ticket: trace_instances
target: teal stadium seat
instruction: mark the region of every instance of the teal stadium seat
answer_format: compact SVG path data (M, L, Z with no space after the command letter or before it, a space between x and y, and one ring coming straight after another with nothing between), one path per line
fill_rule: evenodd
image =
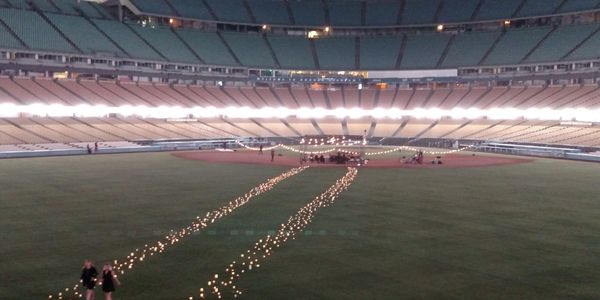
M205 4L201 1L197 0L168 0L171 5L181 17L194 19L207 20L213 20L213 18Z
M238 65L234 58L232 57L224 43L221 40L215 32L203 32L196 30L181 29L176 31L176 32L199 56L199 57L208 64L215 65L221 65L234 66Z
M565 2L560 8L558 12L561 13L565 13L579 11L583 11L595 9L599 7L600 5L600 0L566 0Z
M365 70L382 70L395 69L396 64L399 54L402 42L402 37L365 37L360 39L360 69Z
M290 0L289 2L296 24L299 24L315 26L321 26L325 25L325 16L323 2L320 0Z
M443 5L438 17L439 22L444 23L469 21L473 15L477 7L478 3L477 1L469 0L444 0Z
M538 27L536 28L514 29L509 29L505 34L498 42L485 60L484 65L492 65L515 64L519 63L539 42L551 29L550 27Z
M37 50L57 52L69 52L74 53L78 51L74 48L36 12L25 10L0 8L0 17L15 33L23 41L32 49Z
M405 0L405 5L402 17L402 24L433 24L436 10L438 5L438 0Z
M452 42L452 43L441 66L442 67L454 67L473 66L478 65L483 58L486 52L488 51L500 34L501 33L496 31L494 32L469 32L457 35Z
M401 67L405 69L435 68L449 41L450 37L449 35L445 35L430 33L432 34L412 35L408 35L407 41L402 58Z
M244 4L243 4L242 0L205 0L206 2L211 8L219 20L224 21L233 21L243 23L251 23L252 21L249 16Z
M76 6L87 16L91 18L101 18L114 19L114 17L101 5L94 2L86 1L81 1L77 2L76 0Z
M194 55L168 27L145 27L135 24L128 25L141 36L145 40L170 61L174 62L191 63L200 63Z
M62 13L75 15L79 15L79 13L75 8L77 4L76 5L76 0L52 0L57 7L59 8Z
M9 49L25 49L25 48L8 30L2 25L0 25L0 48Z
M6 0L12 7L22 9L30 9L30 7L26 0Z
M47 12L58 12L57 8L51 4L48 0L31 0L31 1L36 7L42 11Z
M498 20L507 19L511 18L524 0L483 0L481 7L474 20Z
M313 57L311 53L310 44L308 39L303 37L296 37L273 35L268 35L267 37L282 68L295 69L316 69Z
M600 58L600 32L596 32L595 34L588 39L571 53L569 55L566 59L572 60L576 60L595 59Z
M122 57L126 55L121 50L100 32L90 23L84 17L66 15L60 14L46 13L46 15L51 22L76 45L79 49L88 54L103 53L103 52L115 54Z
M355 38L331 37L333 38L322 38L314 40L315 46L321 69L330 70L342 70L355 69L356 54L355 51Z
M565 56L580 43L599 28L597 24L589 24L587 25L567 25L559 27L547 37L531 55L527 58L525 62L553 62L561 60Z
M366 10L365 17L367 26L389 26L396 25L398 21L398 17L400 8L400 1L383 1L381 2L366 2Z
M222 35L224 39L237 57L243 65L247 66L276 67L276 64L262 35L253 35L241 33L223 32Z
M131 56L138 59L159 60L163 60L160 55L151 48L126 25L114 20L92 19L91 21L101 30L121 47L125 51Z
M361 24L362 6L361 2L357 1L337 0L328 1L329 14L331 25L336 26L360 26Z
M247 2L248 3L255 18L257 23L264 24L270 24L287 25L291 24L289 14L287 10L283 1L271 0L252 0Z
M164 0L131 0L134 5L143 12L150 14L168 16L174 16L175 14L174 12Z
M549 15L554 13L556 9L560 6L563 0L526 0L525 4L523 5L521 9L517 12L516 17L524 17L540 15Z
M113 19L113 17L103 6L93 2L88 1L66 0L52 0L62 13L76 15L80 15L80 11L86 16L90 18L104 18Z

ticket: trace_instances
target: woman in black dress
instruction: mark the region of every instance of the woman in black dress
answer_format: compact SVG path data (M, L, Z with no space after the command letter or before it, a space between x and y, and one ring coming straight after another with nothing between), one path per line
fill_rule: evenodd
M121 284L120 283L117 277L113 272L112 268L109 263L106 263L103 268L102 277L102 288L105 294L105 300L112 300L112 294L115 290L115 282L119 285Z
M91 260L85 260L84 265L80 279L83 287L85 287L86 291L86 300L94 300L94 292L93 290L95 286L98 274L98 273Z

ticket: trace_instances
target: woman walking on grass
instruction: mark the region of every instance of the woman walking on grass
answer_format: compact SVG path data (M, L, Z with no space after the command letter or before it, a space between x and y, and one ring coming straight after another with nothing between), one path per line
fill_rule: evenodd
M86 300L94 300L94 288L96 284L98 273L91 260L85 260L84 265L80 279L82 284L86 290Z
M102 274L102 288L105 294L105 300L112 300L112 294L115 290L115 282L119 285L121 284L120 283L117 277L113 272L111 265L109 263L105 263Z

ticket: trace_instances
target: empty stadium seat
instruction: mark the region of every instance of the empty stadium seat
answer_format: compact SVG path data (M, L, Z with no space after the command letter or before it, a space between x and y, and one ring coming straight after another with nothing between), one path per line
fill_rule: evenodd
M326 24L325 19L324 6L322 0L305 0L301 1L288 1L296 24L300 24L316 26L322 26Z
M518 12L517 11L516 17L538 16L543 15L548 15L554 13L559 7L562 4L563 0L526 0L524 4Z
M282 68L301 69L316 69L313 57L311 53L310 44L308 39L304 38L274 35L268 35L267 38Z
M151 48L127 26L117 21L112 20L92 19L91 21L101 30L131 56L139 59L162 60L162 57Z
M168 27L145 27L134 24L130 24L129 26L158 51L165 57L171 61L179 62L200 63L194 55Z
M319 61L320 67L323 69L340 70L351 69L355 69L356 54L355 51L355 38L346 38L337 37L333 38L326 38L316 39L314 42Z
M244 4L242 0L230 0L226 1L218 0L205 0L217 17L218 20L225 21L233 21L243 23L251 23L252 21Z
M547 62L558 61L570 52L577 45L594 32L598 30L599 25L595 24L590 24L586 25L570 25L560 26L547 37L524 62Z
M243 65L248 66L276 67L276 65L272 55L262 35L255 35L239 33L225 32L221 34L229 46Z
M204 5L203 1L191 0L169 0L170 5L173 7L178 15L187 18L206 20L214 20L208 8ZM149 0L147 1L153 1Z
M478 5L478 1L466 0L444 0L439 14L437 20L443 23L450 22L454 22L469 21L474 13Z
M510 19L514 15L516 11L525 0L483 0L482 4L479 11L475 17L476 20L495 20Z
M423 34L421 35L409 35L407 41L402 58L401 67L405 69L432 68L435 68L450 39L450 35L430 34Z
M203 32L195 30L188 30L182 29L175 31L199 56L204 62L208 64L233 66L238 64L229 52L226 46L221 40L215 32Z
M18 35L20 39L32 49L49 51L70 52L77 52L77 50L68 42L37 13L33 11L13 9L0 8L0 18L5 23ZM27 19L27 23L23 21Z
M366 2L366 11L365 16L366 26L386 26L397 25L401 2L397 1L383 1L379 2Z
M291 24L290 16L289 15L284 1L262 0L255 0L247 2L257 23L268 24L282 24L284 25Z
M535 28L513 29L508 29L489 54L489 55L483 63L487 65L517 64L534 48L551 29L550 27L533 27Z
M382 37L376 38L366 37L360 39L360 69L367 70L378 70L395 69L396 63L399 55L402 42L401 37Z
M404 8L402 18L402 24L430 24L434 23L435 13L440 3L436 0L405 0Z
M328 8L331 25L336 26L360 26L362 22L361 23L362 7L361 2L357 1L332 0L327 2Z
M484 56L499 36L500 32L493 32L472 32L456 35L455 39L452 42L444 60L441 65L443 67L450 67L473 66L478 65Z
M107 53L119 56L124 56L125 54L114 44L100 32L87 20L81 17L50 13L46 13L46 15L50 21L70 39L82 52L90 54L107 54Z

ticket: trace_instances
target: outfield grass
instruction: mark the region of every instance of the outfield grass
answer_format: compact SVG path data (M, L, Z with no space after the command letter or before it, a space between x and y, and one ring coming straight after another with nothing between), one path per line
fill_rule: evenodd
M596 268L600 247L600 164L541 159L529 164L465 169L362 169L352 186L333 206L321 209L306 232L280 249L257 270L249 273L239 281L246 299L594 299L600 298L600 269ZM186 225L195 218L228 202L266 179L287 170L282 167L217 164L182 160L165 153L0 160L0 258L0 299L46 299L49 293L71 285L77 280L83 258L91 258L98 262L122 257L135 248L159 239L170 230ZM117 288L116 299L188 299L216 272L220 272L243 251L276 227L345 173L344 168L308 169L285 181L200 233L192 236L160 256L152 257L121 278L123 286Z

